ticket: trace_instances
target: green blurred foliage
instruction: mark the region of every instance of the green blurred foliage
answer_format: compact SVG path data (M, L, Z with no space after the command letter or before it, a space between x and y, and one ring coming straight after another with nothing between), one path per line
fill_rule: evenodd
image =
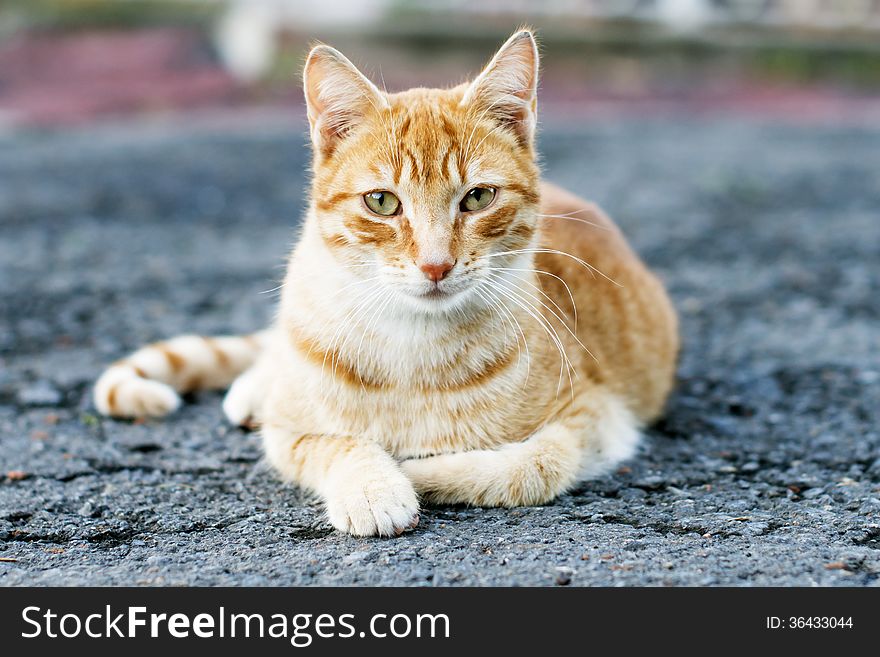
M747 66L752 73L765 79L788 81L795 83L833 82L850 87L880 87L880 51L838 47L815 49L765 47L747 54Z
M666 33L647 23L622 19L588 23L566 22L558 17L534 21L544 46L561 71L568 60L571 69L589 77L613 75L615 67L639 71L645 79L670 80L698 79L719 74L798 84L828 83L855 88L880 88L880 45L875 36L838 31L833 33L795 32L737 25L690 35ZM391 50L429 69L457 53L467 62L489 53L517 24L516 16L449 15L442 18L404 0L396 0L383 19L353 30L333 32L332 40L340 46L363 44L363 50ZM0 37L28 29L38 30L127 29L154 26L188 27L207 31L225 7L224 3L193 0L0 0ZM287 81L297 74L309 41L323 35L303 33L285 36L266 81ZM449 64L450 71L460 70L465 64Z
M39 29L60 29L71 30L93 28L112 28L125 29L156 25L201 26L209 24L221 8L220 4L200 2L193 0L144 0L134 1L104 0L3 0L0 4L0 23L5 22L13 24L20 28Z

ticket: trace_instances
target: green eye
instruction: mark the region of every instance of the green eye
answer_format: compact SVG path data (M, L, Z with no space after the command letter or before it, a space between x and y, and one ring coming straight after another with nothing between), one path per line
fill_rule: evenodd
M383 216L391 216L397 214L401 205L399 200L393 193L386 191L374 191L363 196L365 203L369 210L378 215Z
M494 198L496 193L495 189L487 187L476 187L467 192L459 207L462 212L473 212L481 210L485 208L491 203Z

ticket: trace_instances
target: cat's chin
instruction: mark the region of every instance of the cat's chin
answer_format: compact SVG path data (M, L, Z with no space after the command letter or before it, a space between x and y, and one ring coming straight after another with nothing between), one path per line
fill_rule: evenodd
M404 292L399 295L405 299L406 305L419 314L443 314L455 310L460 310L470 297L468 293L468 288L461 288L454 290L444 290L435 288L426 292L416 293Z

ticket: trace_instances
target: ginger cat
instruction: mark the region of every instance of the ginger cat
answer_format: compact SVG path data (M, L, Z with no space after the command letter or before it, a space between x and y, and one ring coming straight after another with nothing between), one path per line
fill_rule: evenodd
M231 386L223 410L234 424L259 423L267 459L282 477L322 496L332 525L357 536L398 534L418 523L419 501L505 507L544 504L582 480L610 472L636 451L640 427L659 417L673 384L678 347L677 318L663 287L635 255L616 226L596 206L540 180L534 145L539 54L531 31L514 33L474 81L449 89L416 89L394 94L381 91L336 50L321 44L310 52L303 76L314 157L311 201L299 241L290 257L276 322L268 331L245 337L184 336L148 346L111 366L96 383L95 404L102 413L117 417L162 416L178 408L180 391Z

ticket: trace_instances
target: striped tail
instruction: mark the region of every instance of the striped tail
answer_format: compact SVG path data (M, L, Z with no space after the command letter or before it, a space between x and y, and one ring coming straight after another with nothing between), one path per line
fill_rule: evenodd
M179 394L202 389L224 389L253 364L266 342L268 330L244 336L205 337L193 335L186 335L144 346L129 356L111 365L99 378L94 389L95 406L101 414L119 418L154 417L165 416L178 408L181 402Z

